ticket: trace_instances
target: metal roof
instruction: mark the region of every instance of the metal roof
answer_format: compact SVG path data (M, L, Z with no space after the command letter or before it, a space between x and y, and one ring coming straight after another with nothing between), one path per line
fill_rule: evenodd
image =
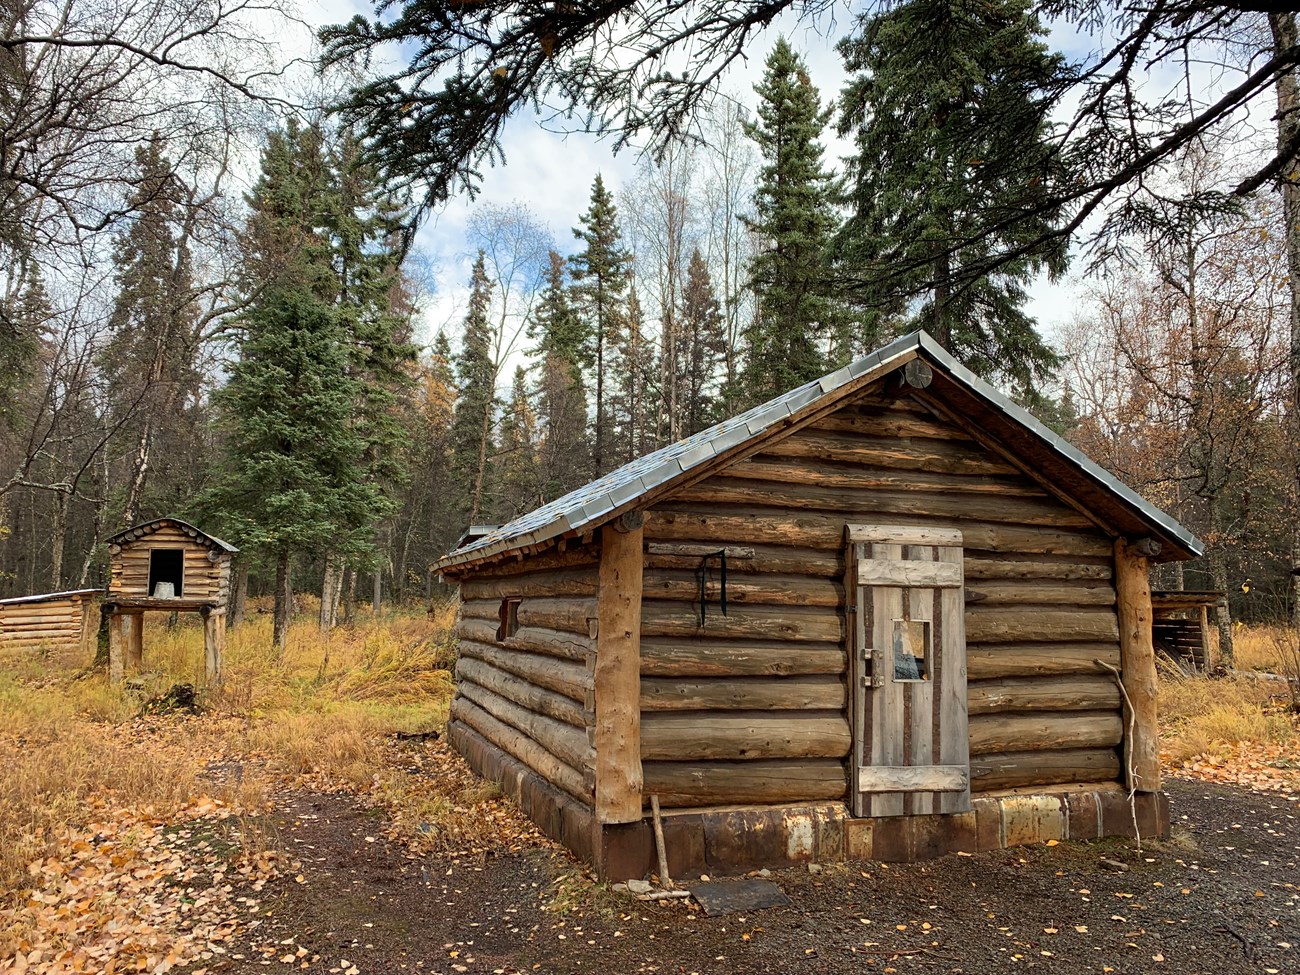
M188 523L173 517L163 517L139 524L122 530L104 540L106 544L120 544L135 540L128 537L140 531L142 537L155 531L165 523L172 523L225 551L233 554L239 552L238 548L225 541L215 537Z
M434 564L435 570L446 570L600 525L608 517L654 489L662 489L699 465L724 452L757 440L765 433L834 397L837 391L870 373L885 374L920 356L1017 423L1033 432L1039 439L1165 535L1195 555L1204 551L1200 541L1175 521L958 362L927 333L920 331L900 337L881 349L842 368L682 440L641 457L452 551Z

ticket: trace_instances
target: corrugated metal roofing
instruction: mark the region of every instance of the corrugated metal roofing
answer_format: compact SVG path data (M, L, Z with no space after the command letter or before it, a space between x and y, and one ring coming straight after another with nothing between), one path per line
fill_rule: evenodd
M639 458L478 538L443 557L433 566L437 571L475 562L598 524L604 517L656 488L660 488L718 454L755 439L782 422L802 412L865 374L902 364L920 355L1021 425L1027 427L1053 449L1187 549L1199 555L1203 548L1199 540L1164 512L1155 507L950 356L926 332L915 332L900 338L866 357L682 440Z

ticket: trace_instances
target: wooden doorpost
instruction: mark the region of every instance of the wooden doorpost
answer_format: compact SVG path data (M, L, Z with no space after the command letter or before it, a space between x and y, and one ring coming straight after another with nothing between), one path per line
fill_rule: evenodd
M1127 700L1124 713L1124 751L1126 783L1130 790L1153 792L1160 790L1160 772L1157 715L1157 681L1152 626L1153 616L1149 578L1149 558L1139 552L1136 545L1120 537L1115 544L1115 576L1120 642L1122 682Z
M640 642L643 571L643 519L639 512L626 515L601 529L601 552L598 587L598 617L594 679L595 814L597 823L629 823L641 821L643 780L640 753Z

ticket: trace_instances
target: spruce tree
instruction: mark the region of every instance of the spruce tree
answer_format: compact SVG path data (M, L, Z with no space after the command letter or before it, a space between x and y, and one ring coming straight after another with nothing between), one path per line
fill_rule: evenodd
M453 462L461 495L460 512L463 529L477 520L484 509L485 495L489 492L494 451L494 426L499 405L495 390L496 370L492 353L493 330L488 315L491 298L491 282L487 274L485 253L480 249L472 271L470 297L459 352L455 357L458 396L452 422L451 443Z
M855 155L848 161L846 197L851 212L841 233L841 257L856 284L854 297L881 331L926 327L944 347L982 376L1007 379L1025 396L1059 364L1023 309L1026 284L1043 269L1054 277L1065 270L1064 242L1034 243L1060 220L1060 212L1042 206L1063 178L1050 139L1051 93L1063 74L1063 62L1039 40L1046 33L1027 0L996 0L978 5L946 0L911 0L860 20L858 35L840 43L847 70L856 74L843 91L840 131L855 138ZM1022 248L1024 253L989 274L985 269L993 257Z
M725 351L724 322L720 306L705 260L697 247L691 254L682 306L678 365L679 387L684 395L683 434L688 436L716 422L719 374Z
M225 441L224 475L208 497L223 513L232 535L252 557L274 564L276 577L273 644L282 653L288 624L292 561L298 554L325 551L354 557L371 543L374 522L392 507L373 471L372 439L356 415L368 395L353 313L342 304L337 250L330 223L337 188L320 130L291 123L283 132L272 132L262 154L261 173L247 201L252 212L244 236L244 270L250 301L238 324L237 358L217 399Z
M510 399L505 409L500 426L500 444L498 453L499 495L494 509L498 519L504 523L538 506L540 499L538 460L538 419L529 400L526 371L523 366L518 366L514 376Z
M613 348L610 367L610 388L611 466L627 463L655 449L658 445L655 440L656 417L654 407L656 400L655 384L658 374L654 343L646 334L644 314L635 284L630 282L621 333Z
M754 215L745 222L760 240L759 251L750 264L750 282L756 298L754 320L746 332L746 363L743 371L741 405L752 405L826 373L832 350L842 356L844 316L831 297L830 246L836 226L833 185L823 164L820 138L828 118L802 60L782 37L768 58L762 81L754 88L759 97L757 120L745 126L764 160L754 198Z
M544 291L530 319L529 334L534 342L533 355L540 358L537 383L539 432L538 491L546 499L552 499L586 482L591 477L592 455L589 439L585 384L582 369L586 355L586 331L583 321L571 304L564 258L551 250Z
M584 243L584 248L570 259L575 286L575 304L583 316L585 327L585 357L594 370L594 407L593 463L597 474L602 474L611 468L609 449L610 441L608 394L606 388L606 363L609 347L619 341L623 327L624 297L630 258L622 243L617 212L612 194L606 190L602 178L598 173L592 188L590 207L580 218L581 226L574 230L575 237Z
M185 189L165 155L161 138L156 137L136 150L136 188L129 202L133 218L115 243L114 258L117 293L109 318L110 338L100 358L118 431L113 446L127 460L120 523L131 524L139 519L151 473L161 472L165 490L155 509L170 509L193 493L193 472L199 467L190 451L199 438L194 400L201 381L195 360L197 314L192 262L184 222Z

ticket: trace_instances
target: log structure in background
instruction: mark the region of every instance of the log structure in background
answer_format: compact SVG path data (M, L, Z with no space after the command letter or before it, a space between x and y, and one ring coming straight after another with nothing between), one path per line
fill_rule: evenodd
M127 529L107 539L111 580L103 609L108 618L110 678L119 682L128 670L138 669L142 666L144 619L146 612L196 612L203 618L205 674L209 683L219 682L227 612L231 588L231 564L238 549L178 519L162 518Z
M83 665L89 663L94 654L94 640L98 625L98 605L103 593L99 590L78 590L0 600L0 649L27 650L77 656Z

